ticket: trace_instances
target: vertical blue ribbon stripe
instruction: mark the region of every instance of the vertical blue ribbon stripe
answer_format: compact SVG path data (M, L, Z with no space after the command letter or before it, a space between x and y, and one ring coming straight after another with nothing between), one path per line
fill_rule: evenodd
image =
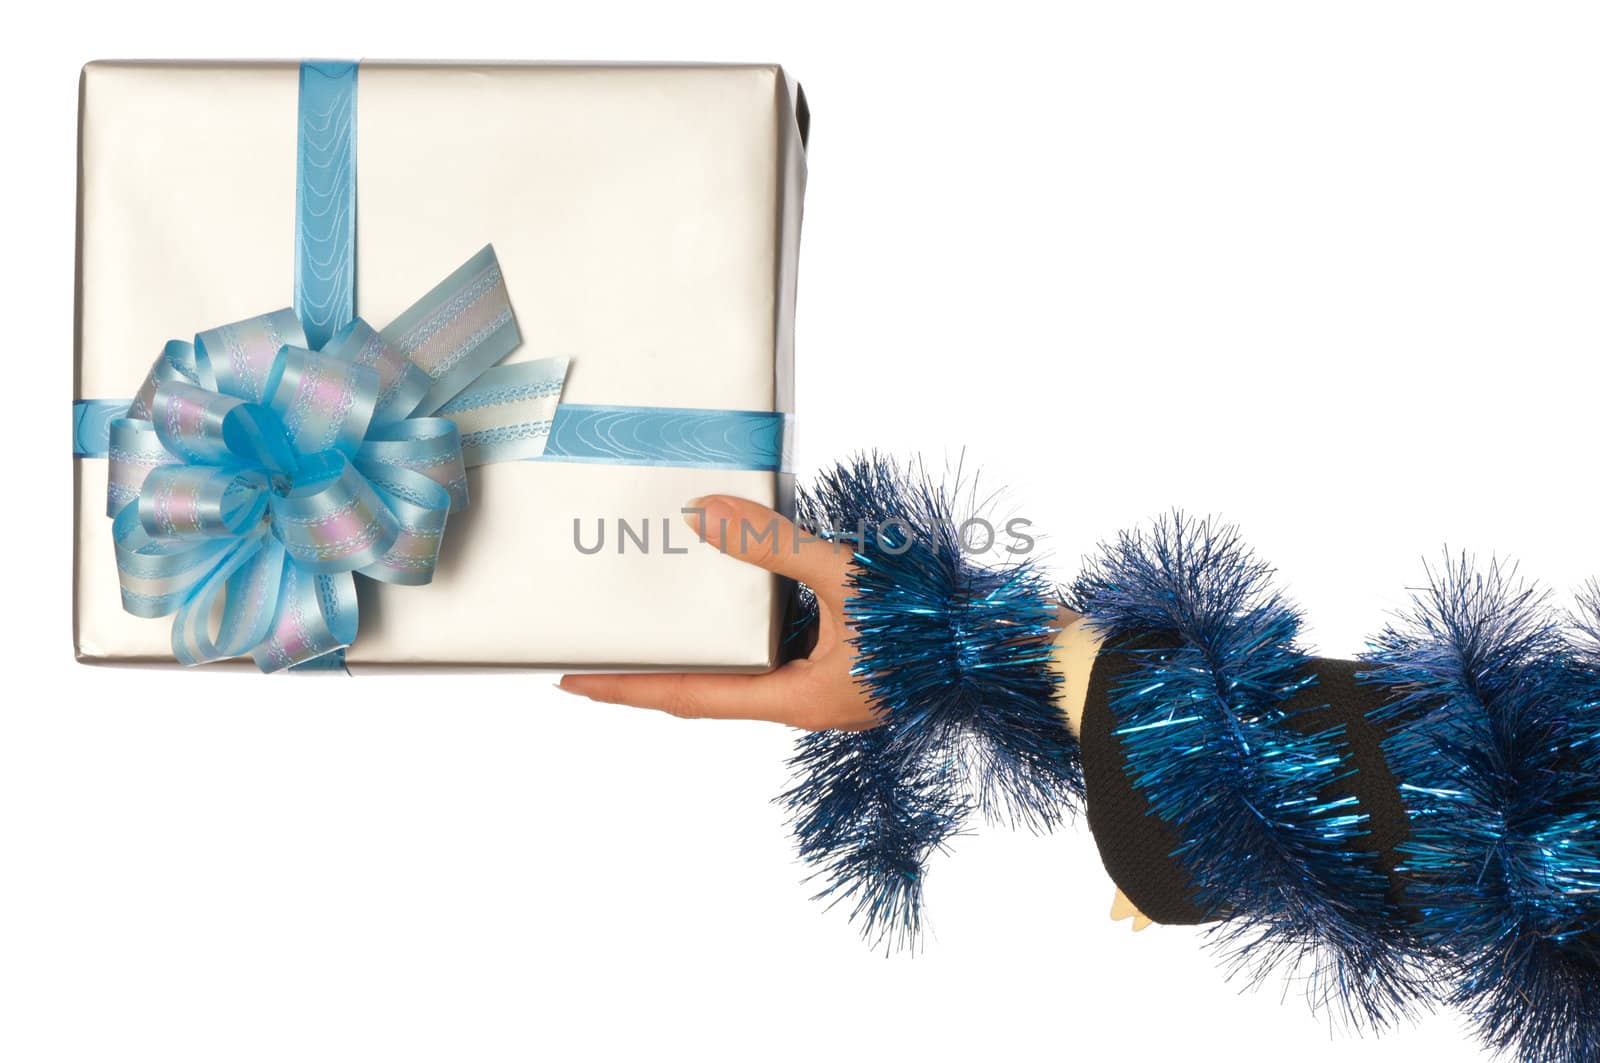
M312 350L321 350L355 316L356 132L357 62L303 62L299 74L294 306ZM340 649L296 666L301 669L342 669L345 655Z
M353 62L306 62L300 66L299 97L294 308L302 323L311 349L320 351L336 330L354 318L356 193L356 110L357 64Z

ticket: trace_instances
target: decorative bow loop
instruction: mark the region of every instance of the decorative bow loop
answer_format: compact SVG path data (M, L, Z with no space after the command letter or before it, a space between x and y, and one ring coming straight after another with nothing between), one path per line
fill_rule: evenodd
M499 368L487 388L461 395L521 341L492 248L485 248L381 333L357 318L335 332L321 351L311 350L294 311L281 310L167 343L125 416L111 422L108 500L124 607L146 618L173 614L173 649L180 663L194 664L250 654L264 672L301 664L350 645L359 626L353 574L395 584L425 584L432 579L448 513L467 506L466 455L456 421L431 413L454 398L473 410L500 402L508 377L560 383L566 364L560 358Z

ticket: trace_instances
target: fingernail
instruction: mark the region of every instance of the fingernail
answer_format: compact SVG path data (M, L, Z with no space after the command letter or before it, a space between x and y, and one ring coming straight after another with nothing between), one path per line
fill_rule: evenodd
M704 539L702 521L708 496L698 496L687 501L682 508L681 516L685 524L689 526L699 538Z
M703 540L709 538L714 534L720 536L723 524L733 518L735 510L717 495L706 495L694 498L685 503L682 515L686 524L697 532Z

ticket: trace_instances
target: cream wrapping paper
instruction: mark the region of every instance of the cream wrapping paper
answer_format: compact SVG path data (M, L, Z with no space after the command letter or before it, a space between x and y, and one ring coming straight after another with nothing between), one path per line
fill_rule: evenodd
M777 65L447 64L362 62L357 103L357 313L386 322L482 245L494 244L524 340L509 362L559 355L571 360L563 402L792 412L793 309L805 159L797 118L798 88ZM351 671L402 666L763 670L776 662L783 593L775 578L696 543L677 515L688 498L720 491L786 507L791 479L783 473L525 461L472 469L470 509L451 516L435 582L420 588L360 583L360 634L346 656ZM298 63L92 62L83 71L81 94L75 399L130 397L165 341L288 304L292 296ZM170 620L140 619L122 612L105 503L106 461L75 458L76 515L74 640L80 660L105 663L171 663ZM650 526L650 551L618 550L618 520ZM606 549L587 555L574 546L575 519L588 546L604 522Z

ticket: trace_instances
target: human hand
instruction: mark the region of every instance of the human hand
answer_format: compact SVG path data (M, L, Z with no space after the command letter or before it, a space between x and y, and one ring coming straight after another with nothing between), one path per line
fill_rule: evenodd
M857 658L844 616L851 551L847 545L812 538L773 510L752 501L715 494L688 503L685 520L701 539L734 558L804 583L816 596L818 617L815 643L808 655L759 676L695 673L595 674L563 676L559 688L597 701L654 709L685 718L752 719L772 721L807 730L866 730L879 722L865 691L850 672ZM765 534L775 525L777 536Z

